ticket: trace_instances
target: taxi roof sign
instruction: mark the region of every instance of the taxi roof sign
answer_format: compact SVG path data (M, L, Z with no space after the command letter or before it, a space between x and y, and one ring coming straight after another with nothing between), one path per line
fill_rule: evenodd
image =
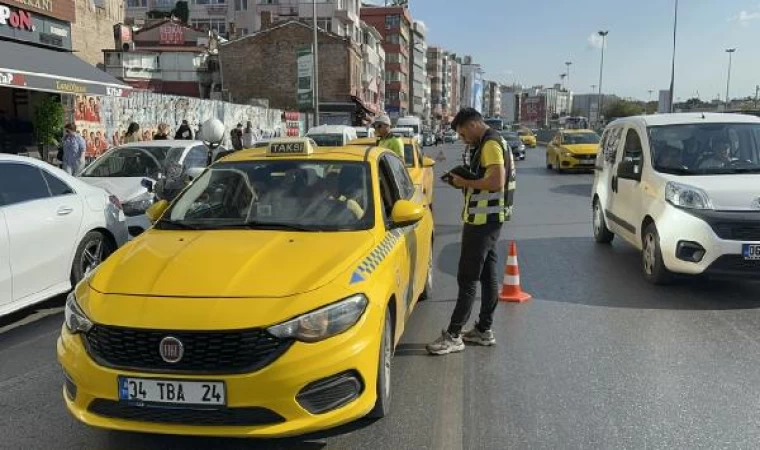
M271 141L267 150L267 156L281 156L304 155L309 155L313 153L314 149L313 140L306 138L284 138Z

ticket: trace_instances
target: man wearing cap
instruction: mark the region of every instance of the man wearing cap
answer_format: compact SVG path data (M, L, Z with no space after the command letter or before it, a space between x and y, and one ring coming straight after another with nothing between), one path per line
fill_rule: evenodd
M404 161L404 145L401 139L391 133L391 121L389 117L385 115L383 115L376 118L373 124L378 140L376 145L390 150L397 154Z

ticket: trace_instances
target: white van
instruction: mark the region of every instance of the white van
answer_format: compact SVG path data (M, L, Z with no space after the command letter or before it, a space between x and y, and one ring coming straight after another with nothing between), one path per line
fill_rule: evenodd
M641 116L617 120L607 126L602 137L593 188L593 215L594 235L597 242L610 243L616 234L642 252L641 265L646 279L657 284L667 282L673 273L736 276L756 280L760 278L760 118L741 114L690 113Z
M375 132L374 128L370 127L354 127L355 130L357 135L357 138L374 138L375 136Z
M406 116L398 119L395 126L398 128L411 128L413 131L413 135L418 141L420 146L424 145L423 144L422 139L422 122L420 118L415 116Z
M357 134L355 129L349 126L341 125L321 125L311 128L306 134L306 136L312 139L320 146L334 147L347 145L351 141L357 139Z

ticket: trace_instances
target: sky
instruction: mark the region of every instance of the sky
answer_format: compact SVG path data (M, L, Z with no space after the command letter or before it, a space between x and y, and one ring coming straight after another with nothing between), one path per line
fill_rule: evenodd
M423 21L428 31L428 45L438 45L460 54L470 54L484 68L486 79L509 83L515 82L526 85L551 85L560 82L560 75L566 71L565 61L571 61L569 87L574 93L588 93L599 81L601 45L596 34L598 30L609 30L605 52L603 82L604 92L644 100L649 98L648 90L653 90L652 101L657 99L659 89L669 89L673 40L674 0L469 0L462 2L451 0L410 0L410 8L414 19ZM675 96L684 100L698 95L704 101L725 97L729 55L724 50L735 46L731 75L731 97L755 96L755 86L760 83L760 0L680 0L679 9L676 60Z

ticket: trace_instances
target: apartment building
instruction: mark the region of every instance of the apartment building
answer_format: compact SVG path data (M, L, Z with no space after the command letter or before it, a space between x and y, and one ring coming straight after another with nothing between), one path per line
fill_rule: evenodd
M424 24L419 21L414 21L412 29L410 68L410 96L411 100L410 107L410 114L422 118L424 123L429 123L430 119L430 104L427 92L428 88L427 83L427 55L426 32Z

